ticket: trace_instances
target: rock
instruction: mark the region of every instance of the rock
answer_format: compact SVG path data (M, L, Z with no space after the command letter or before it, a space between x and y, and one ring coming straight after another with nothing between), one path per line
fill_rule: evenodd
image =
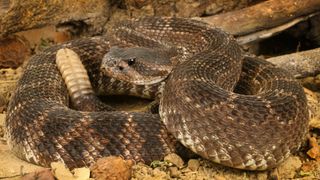
M307 153L309 157L314 159L319 162L320 162L320 147L318 143L317 144L317 139L313 137L309 138L309 143L311 147L312 148L308 150Z
M16 68L22 64L24 60L26 60L31 54L30 47L26 39L23 39L25 38L14 35L0 40L0 68Z
M22 176L21 179L22 180L54 180L55 178L53 174L50 170L51 169L44 169L44 170L32 172Z
M215 180L225 180L227 179L222 176L216 175L214 177Z
M285 177L280 177L278 172L277 169L272 169L269 173L267 180L268 179L277 180L283 178L288 179Z
M305 162L302 164L300 173L301 175L301 172L305 174L310 173L311 173L317 169L320 165L320 164L315 161L307 161L309 162Z
M55 162L51 163L52 172L53 172L55 177L59 180L67 179L70 180L74 179L73 175L69 169L61 162Z
M304 91L306 95L308 102L308 106L310 110L310 119L309 124L310 128L320 128L320 107L319 100L320 94L317 92L312 91L306 88L304 88ZM309 82L310 86L316 83L313 80ZM306 82L307 80L303 81ZM305 79L307 79L306 77Z
M77 180L93 180L90 177L90 169L86 167L82 167L84 168L77 168L73 170L74 176L76 179Z
M61 162L55 162L51 163L52 172L56 179L61 180L93 180L91 179L90 178L90 171L89 169L85 167L81 168L76 168L72 171L71 171Z
M152 173L153 169L150 167L140 162L138 163L137 164L133 166L132 179L143 179L150 178L152 177Z
M312 128L315 128L320 129L320 119L316 118L311 118L309 122L309 126Z
M181 174L177 167L169 167L170 176L174 178L180 177L178 176Z
M6 102L5 98L1 93L0 95L0 113L2 113L5 109L6 106Z
M90 167L92 173L92 177L96 180L102 180L106 179L115 180L126 180L131 178L132 169L133 163L133 161L129 160L124 160L123 158L114 156L108 156L110 157L105 157L98 160L94 165Z
M266 173L258 173L257 175L257 179L260 180L264 180L268 179L268 174Z
M296 176L296 171L301 167L302 163L298 156L291 156L277 168L279 177L286 178L284 179L289 179L294 178L295 174Z
M167 174L163 171L158 168L155 168L152 172L152 178L149 180L153 180L153 179L157 180L161 180L168 179L169 178Z
M1 110L5 110L8 103L10 99L11 95L14 91L16 87L16 84L21 75L23 71L24 70L20 67L16 69L7 68L3 69L0 69L0 108ZM1 51L0 53L1 55Z
M179 168L182 168L184 166L184 162L181 157L174 153L170 153L172 154L169 154L166 156L164 158L165 161L168 161L172 163Z
M193 171L197 171L200 165L200 164L199 160L194 159L190 159L188 162L188 168Z

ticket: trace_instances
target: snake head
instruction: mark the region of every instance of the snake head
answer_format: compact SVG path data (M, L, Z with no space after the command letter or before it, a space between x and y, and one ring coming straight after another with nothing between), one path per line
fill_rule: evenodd
M138 85L148 85L158 83L164 80L169 75L172 70L172 65L170 60L173 56L171 52L166 52L163 50L154 50L149 48L139 47L122 48L118 47L112 47L108 53L104 55L101 64L101 71L108 76L119 80L124 81Z

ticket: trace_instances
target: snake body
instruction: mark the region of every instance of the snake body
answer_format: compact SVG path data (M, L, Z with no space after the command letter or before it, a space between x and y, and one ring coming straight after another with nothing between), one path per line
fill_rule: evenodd
M240 48L232 37L220 30L198 21L178 18L157 18L153 17L121 22L105 37L84 38L52 47L32 57L26 68L9 105L6 123L9 144L17 156L31 162L47 166L53 161L61 161L71 168L90 165L101 157L111 155L121 155L126 158L146 162L161 159L164 155L175 151L178 140L185 146L205 158L230 167L253 170L262 170L274 167L299 148L307 132L308 116L306 100L303 90L299 83L286 72L263 60L243 56ZM96 93L111 93L126 94L152 98L161 90L160 115L154 114L116 111L94 112L86 112L70 109L68 91L55 63L55 55L58 49L67 47L75 51L80 57L87 70ZM167 79L163 82L147 85L134 85L103 76L99 71L101 60L112 46L128 47L139 46L152 48L163 47L173 47L182 51L184 58L175 66Z

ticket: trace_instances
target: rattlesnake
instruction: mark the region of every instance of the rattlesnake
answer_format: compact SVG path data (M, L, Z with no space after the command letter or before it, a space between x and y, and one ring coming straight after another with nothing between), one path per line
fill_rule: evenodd
M32 57L26 68L8 107L6 125L9 145L16 155L28 161L47 166L53 161L62 161L69 167L88 166L101 157L111 155L121 155L125 158L148 163L161 158L166 154L175 151L178 139L181 143L203 157L218 163L235 168L255 170L262 170L274 167L299 148L307 132L308 114L306 100L303 90L299 83L286 72L263 60L249 57L244 58L240 48L232 37L220 30L198 21L178 18L160 18L152 17L120 22L104 37L83 38L52 47ZM70 48L79 55L89 74L93 87L97 94L109 93L126 94L152 98L161 90L161 95L159 115L145 113L116 111L94 112L77 111L69 108L68 92L55 63L56 51L62 48ZM176 48L178 52L182 52L181 60L173 69L169 76L165 81L147 85L135 85L105 77L99 70L102 59L112 46L123 48L133 46L141 46L149 48L168 47ZM234 89L242 94L232 92Z

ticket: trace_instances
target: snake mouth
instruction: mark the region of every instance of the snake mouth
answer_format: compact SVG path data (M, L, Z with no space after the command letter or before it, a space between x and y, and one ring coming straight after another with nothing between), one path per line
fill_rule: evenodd
M151 85L159 83L165 80L167 78L165 77L158 76L156 77L155 77L147 79L139 80L140 79L133 81L131 82L137 85Z
M108 53L104 55L101 64L100 69L105 75L118 80L123 81L137 85L149 85L156 84L166 79L169 74L171 73L173 66L170 61L170 58L161 56L162 51L158 52L154 50L150 49L142 48L124 48L112 47ZM136 53L137 50L140 53Z
M137 72L131 69L124 68L120 66L121 67L111 67L101 66L101 72L105 75L111 78L117 79L118 80L123 81L137 85L151 85L159 83L163 81L168 77L166 76L144 76Z

